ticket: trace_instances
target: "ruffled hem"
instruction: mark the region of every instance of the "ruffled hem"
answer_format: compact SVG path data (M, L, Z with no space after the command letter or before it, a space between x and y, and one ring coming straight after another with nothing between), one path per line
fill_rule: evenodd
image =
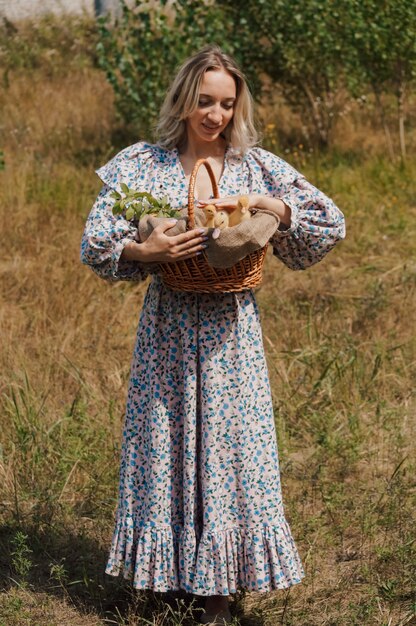
M247 528L233 527L217 531L204 530L198 539L194 528L163 526L142 528L139 533L130 526L117 524L106 570L107 574L116 576L122 573L124 578L132 580L135 589L150 589L160 592L183 589L189 593L201 595L227 595L236 593L238 589L260 592L266 592L289 587L300 582L305 575L287 521L276 526L266 525Z

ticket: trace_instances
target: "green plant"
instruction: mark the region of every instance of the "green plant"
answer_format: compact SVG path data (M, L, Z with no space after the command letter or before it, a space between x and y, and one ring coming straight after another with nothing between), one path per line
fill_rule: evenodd
M50 578L58 583L58 585L64 588L68 580L68 573L63 563L49 563Z
M28 536L21 531L17 531L10 543L14 549L11 554L12 558L11 563L14 570L19 579L20 584L25 585L27 582L28 575L33 565L31 558L32 551L27 544Z
M233 54L244 67L254 92L260 97L262 84L258 72L259 64L253 61L262 53L262 46L252 46L252 39L245 35L249 25L238 19L238 36L235 28L236 20L233 7L220 6L217 2L202 3L197 0L183 0L173 3L144 3L139 0L128 5L121 0L122 13L114 25L109 16L98 19L99 39L96 49L98 63L114 90L115 102L119 116L133 134L149 138L155 126L166 91L178 66L189 56L208 43L218 43L224 51Z
M386 94L394 94L397 104L397 126L401 157L406 158L405 121L409 88L416 77L416 16L414 0L386 0L381 7L377 0L368 0L364 3L357 0L350 0L346 5L346 17L344 30L346 47L349 53L346 58L348 87L357 94L361 92L363 83L370 85L375 97L376 106L385 134L390 157L394 157L394 150L386 113Z
M402 158L406 157L405 125L409 95L416 76L416 14L413 0L387 0L381 4L376 0L272 0L268 1L248 0L239 4L232 0L217 0L217 4L232 10L237 23L249 23L252 30L241 32L240 37L245 37L255 48L261 41L261 53L250 59L258 69L271 79L270 92L273 98L278 84L291 108L298 111L306 128L306 137L325 147L331 144L336 120L351 108L351 95L360 106L366 106L368 89L373 92L381 126L384 130L390 155L395 156L388 121L387 102L395 97L397 104L397 128Z
M167 197L165 196L159 200L147 192L139 192L128 187L125 183L121 183L121 188L125 196L116 191L111 194L116 201L112 210L114 215L122 214L125 210L125 216L127 220L139 219L145 215L151 214L174 218L179 217L180 213L171 207Z
M258 70L269 78L269 94L272 101L276 94L276 86L279 85L286 100L292 109L299 113L305 126L305 133L307 141L325 147L330 145L333 135L334 123L346 104L345 90L340 89L343 83L344 47L342 33L343 21L342 16L344 3L339 0L324 1L320 0L273 0L269 2L259 2L255 0L248 0L243 3L236 3L232 0L218 0L219 4L233 9L237 20L251 25L250 30L244 34L255 48L261 41L261 55L254 59Z

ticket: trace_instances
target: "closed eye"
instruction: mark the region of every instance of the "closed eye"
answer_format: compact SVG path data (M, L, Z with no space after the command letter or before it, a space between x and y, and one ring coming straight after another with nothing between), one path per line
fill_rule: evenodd
M211 105L212 103L212 101L208 100L199 100L198 105L201 108L207 107ZM227 103L223 103L222 106L224 109L229 110L233 108L234 104L234 102L225 102Z

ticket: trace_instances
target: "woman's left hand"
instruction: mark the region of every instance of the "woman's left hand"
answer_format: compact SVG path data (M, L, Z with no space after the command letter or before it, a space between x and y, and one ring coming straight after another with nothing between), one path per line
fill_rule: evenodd
M290 227L291 223L291 209L279 198L270 197L258 194L244 194L249 200L249 210L253 210L255 212L256 209L275 214L278 217L279 221L286 229ZM231 213L237 206L238 199L242 196L230 196L222 198L212 199L205 201L199 201L197 205L201 208L209 204L215 205L218 210L225 210Z

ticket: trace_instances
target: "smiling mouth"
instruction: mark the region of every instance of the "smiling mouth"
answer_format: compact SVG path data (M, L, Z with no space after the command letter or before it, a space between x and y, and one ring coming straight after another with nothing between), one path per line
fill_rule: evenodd
M204 123L201 124L208 130L214 131L219 129L220 127L221 129L221 125L213 126L209 126Z

